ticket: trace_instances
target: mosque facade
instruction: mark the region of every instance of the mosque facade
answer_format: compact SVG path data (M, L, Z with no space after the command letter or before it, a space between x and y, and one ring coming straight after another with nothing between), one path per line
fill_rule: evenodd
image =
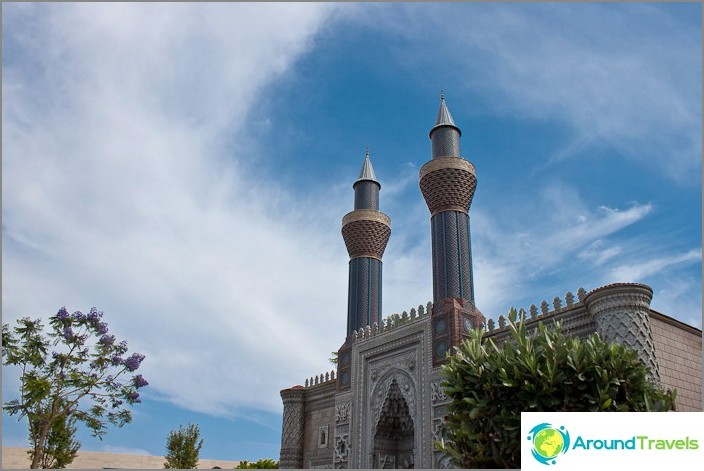
M460 155L461 132L442 97L434 126L430 129L431 158L419 171L419 185L430 214L432 258L433 302L382 320L382 257L391 233L391 219L380 210L380 186L367 151L359 177L354 183L354 210L342 218L342 235L350 257L348 297L347 330L337 358L337 370L306 379L304 384L282 390L283 413L280 467L289 469L312 468L451 468L448 457L434 449L433 443L444 436L448 399L441 386L441 367L446 361L446 353L466 339L473 328L483 326L487 337L499 341L509 334L504 317L487 321L475 304L469 213L478 178L474 165ZM528 326L559 321L566 332L583 338L596 331L606 340L619 342L637 350L642 361L650 367L652 377L664 387L677 389L677 411L702 411L702 331L649 308L653 293L649 286L637 283L614 283L587 291L582 288L530 307L528 312L520 310Z

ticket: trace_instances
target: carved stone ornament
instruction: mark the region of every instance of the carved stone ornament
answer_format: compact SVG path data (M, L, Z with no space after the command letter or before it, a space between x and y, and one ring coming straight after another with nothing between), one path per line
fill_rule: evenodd
M349 434L335 436L334 463L344 462L348 462L349 452Z
M344 424L349 422L350 413L351 407L351 403L341 404L336 406L335 415L335 420L336 424Z
M446 401L448 398L443 389L438 382L431 382L431 400L433 404Z

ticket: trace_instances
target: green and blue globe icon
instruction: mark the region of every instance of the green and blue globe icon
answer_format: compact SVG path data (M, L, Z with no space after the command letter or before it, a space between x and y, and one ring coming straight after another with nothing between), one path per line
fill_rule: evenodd
M528 438L532 443L532 456L539 462L546 465L556 464L556 459L558 455L566 453L569 449L570 439L569 432L566 431L564 425L557 428L548 423L541 423L530 430Z

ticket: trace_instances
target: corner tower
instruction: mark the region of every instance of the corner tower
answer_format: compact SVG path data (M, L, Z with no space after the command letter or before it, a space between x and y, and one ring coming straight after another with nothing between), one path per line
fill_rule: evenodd
M484 323L484 317L475 305L469 217L469 210L477 183L475 165L460 156L460 143L461 131L456 125L445 103L444 94L440 94L440 105L435 123L429 134L432 147L432 158L420 170L420 188L431 214L433 285L433 353L434 365L444 361L445 355L451 346L459 344L471 329Z
M349 338L355 330L380 322L382 301L382 257L391 232L390 219L387 215L379 211L379 193L381 186L376 179L367 148L364 162L358 178L353 185L355 194L354 210L343 217L342 224L342 234L350 257L349 268L348 310L347 323L347 337Z

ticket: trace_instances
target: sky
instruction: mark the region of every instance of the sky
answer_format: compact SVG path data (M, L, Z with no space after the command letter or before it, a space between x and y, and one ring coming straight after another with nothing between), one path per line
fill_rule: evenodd
M462 137L462 155L476 165L478 184L470 212L476 303L487 319L583 288L589 291L612 282L642 282L653 287L652 308L700 329L702 324L702 3L205 3L2 3L2 318L8 324L23 316L47 319L64 306L70 311L99 308L112 333L146 357L140 371L150 383L133 409L134 421L120 429L111 427L101 442L81 429L82 450L164 455L167 434L185 423L198 423L204 441L201 458L230 460L279 458L282 406L279 391L333 368L328 359L342 344L346 330L348 255L340 233L342 216L353 209L353 189L367 146L381 187L379 208L391 217L392 233L384 255L383 316L408 310L432 299L429 213L418 187L418 170L430 157L429 131L435 121L441 89ZM3 414L2 445L25 446L27 425ZM2 401L18 397L18 372L3 367Z

